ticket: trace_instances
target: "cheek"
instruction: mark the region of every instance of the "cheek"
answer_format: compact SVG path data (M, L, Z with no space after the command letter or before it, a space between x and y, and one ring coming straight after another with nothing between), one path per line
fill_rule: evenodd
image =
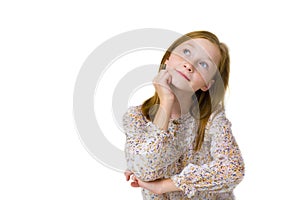
M198 75L203 82L209 82L214 76L216 72L216 69L211 69L207 70L203 69L204 70L199 70L197 75Z
M176 55L172 54L171 54L168 60L165 61L165 64L172 66L175 66L182 62L184 60L182 58Z
M192 86L195 91L199 90L201 88L206 85L206 83L202 76L199 74L198 74L194 76L193 81L194 79Z

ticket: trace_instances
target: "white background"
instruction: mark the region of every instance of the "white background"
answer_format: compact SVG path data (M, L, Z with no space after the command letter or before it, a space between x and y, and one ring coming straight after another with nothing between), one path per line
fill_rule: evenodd
M184 34L196 30L208 30L214 33L230 47L232 66L231 70L230 91L227 101L227 114L233 125L234 134L242 151L246 164L246 175L243 181L235 190L237 199L296 199L299 176L298 170L298 121L299 103L298 85L300 33L299 28L299 11L296 1L249 1L245 2L231 1L137 1L15 1L0 2L0 103L0 199L105 199L141 199L139 189L131 188L124 178L122 174L105 167L95 160L82 145L73 118L73 95L74 85L81 66L90 53L103 42L120 33L140 28L164 28Z

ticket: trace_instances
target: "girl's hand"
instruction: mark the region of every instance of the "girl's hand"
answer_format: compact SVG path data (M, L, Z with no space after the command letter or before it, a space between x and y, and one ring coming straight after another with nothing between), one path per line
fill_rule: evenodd
M140 187L150 191L155 194L162 194L168 192L176 191L180 191L180 189L175 186L171 179L161 179L153 181L146 182L139 179L131 172L129 171L127 171L124 173L127 181L130 180L130 176L132 181L131 184L132 187Z
M129 179L130 181L130 176L132 181L131 184L131 186L134 187L141 187L150 191L153 193L158 194L162 194L162 184L161 186L162 181L160 180L153 181L147 182L142 181L135 176L132 172L128 171L127 171L124 173L126 177L127 182Z
M158 95L160 100L159 107L157 111L153 120L153 123L158 127L163 130L168 130L168 127L172 109L175 99L175 95L172 90L170 86L172 82L172 77L168 70L160 70L160 71L154 79L153 84Z
M172 83L172 78L170 74L167 70L161 70L153 80L153 84L158 95L160 99L160 103L163 104L169 104L174 102L175 96L170 87L171 81Z
M133 172L126 170L124 173L126 180L127 181L129 181L131 176L133 173Z

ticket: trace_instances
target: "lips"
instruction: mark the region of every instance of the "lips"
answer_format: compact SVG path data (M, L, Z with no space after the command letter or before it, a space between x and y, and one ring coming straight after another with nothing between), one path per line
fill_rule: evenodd
M183 73L177 70L176 71L188 81L190 81L190 79Z

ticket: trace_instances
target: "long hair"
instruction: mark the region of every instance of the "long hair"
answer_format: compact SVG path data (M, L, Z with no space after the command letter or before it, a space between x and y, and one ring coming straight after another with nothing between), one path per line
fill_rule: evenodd
M204 139L205 129L210 116L212 112L216 111L219 106L223 109L224 107L224 98L226 90L228 86L230 69L230 59L228 49L224 43L220 43L218 38L214 34L207 31L195 31L186 34L177 39L167 50L162 58L161 63L159 70L159 72L167 59L168 59L175 48L187 40L200 38L207 39L218 47L221 55L220 61L217 65L217 71L213 78L215 81L214 83L208 91L203 91L200 89L194 93L197 98L198 104L198 109L201 113L200 117L196 117L199 121L199 127L197 133L196 141L195 150L200 150ZM160 102L159 95L155 92L154 96L151 97L145 101L142 105L142 112L148 120L154 119L154 117L158 109L158 105ZM196 115L191 111L190 111L192 115Z

